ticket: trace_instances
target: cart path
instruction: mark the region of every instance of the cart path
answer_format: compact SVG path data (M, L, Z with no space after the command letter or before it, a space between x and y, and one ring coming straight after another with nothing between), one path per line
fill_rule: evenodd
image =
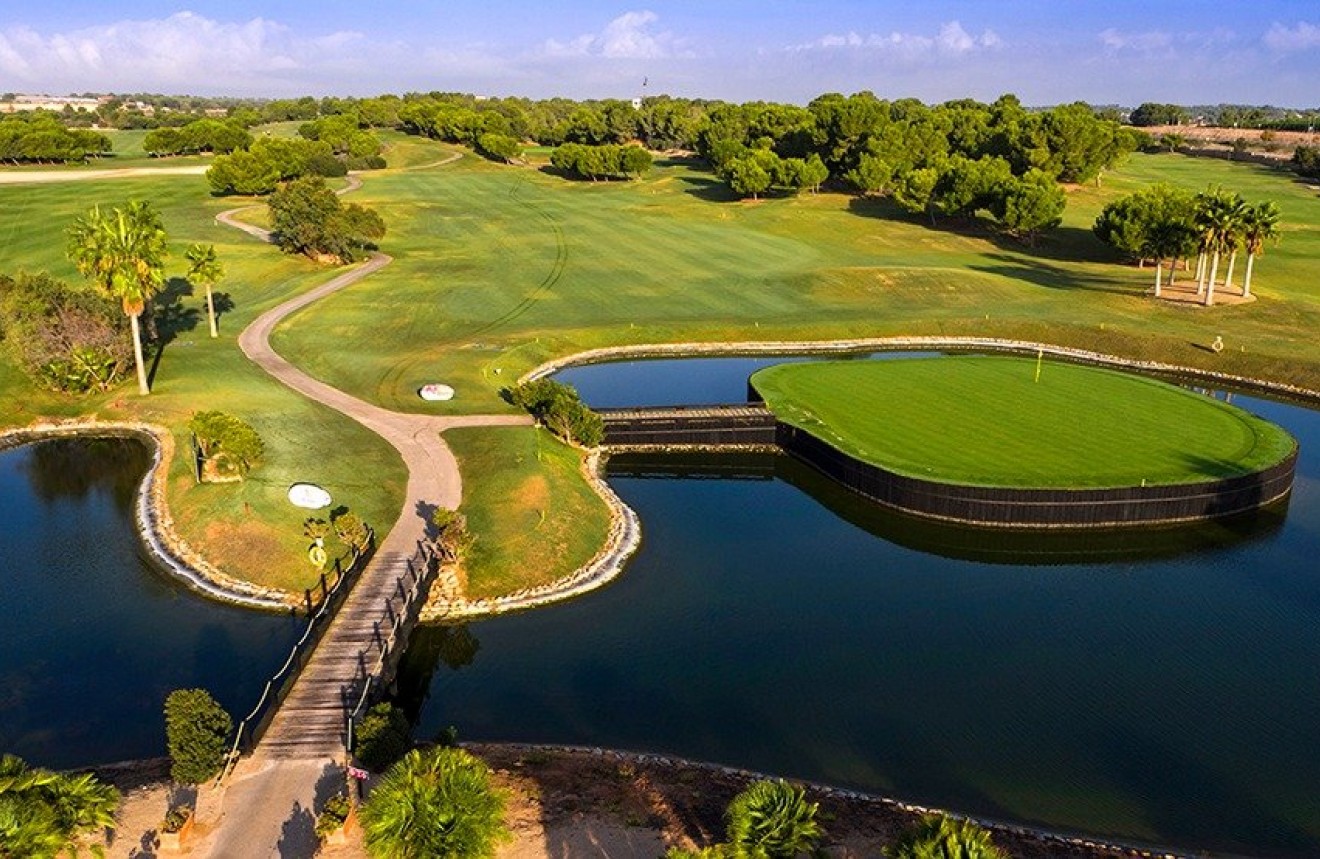
M363 401L305 373L278 354L270 345L270 335L282 321L313 303L372 275L392 262L391 256L377 252L362 264L263 313L242 331L237 342L247 357L286 386L352 418L388 441L400 454L409 472L402 512L332 622L298 680L279 709L254 753L238 765L222 800L223 814L210 840L211 856L311 855L315 842L307 825L329 783L337 789L336 772L342 776L346 722L345 698L358 687L362 667L375 665L381 646L375 630L419 542L427 538L430 513L437 507L458 508L463 494L458 464L440 433L452 428L533 424L529 415L435 416L394 412ZM269 242L270 231L236 220L237 208L217 215L217 221ZM345 191L361 186L357 179Z

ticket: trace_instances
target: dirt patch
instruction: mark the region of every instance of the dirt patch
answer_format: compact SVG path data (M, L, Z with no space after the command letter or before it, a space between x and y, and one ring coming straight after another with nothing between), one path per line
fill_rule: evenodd
M202 543L197 547L200 552L223 568L231 570L259 570L267 568L271 559L285 555L285 550L274 530L267 524L254 520L242 521L214 520L205 525Z

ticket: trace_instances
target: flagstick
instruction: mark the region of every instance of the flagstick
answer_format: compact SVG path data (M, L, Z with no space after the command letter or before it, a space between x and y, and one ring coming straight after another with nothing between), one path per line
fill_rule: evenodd
M1040 378L1043 355L1043 348L1038 350L1038 358L1035 375L1035 382L1038 383Z

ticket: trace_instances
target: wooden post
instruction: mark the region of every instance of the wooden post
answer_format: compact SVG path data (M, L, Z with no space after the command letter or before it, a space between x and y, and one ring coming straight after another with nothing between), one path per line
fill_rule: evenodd
M328 591L326 575L323 571L320 575L320 581L322 593L322 599L325 600L328 596Z
M312 599L310 589L305 589L305 600L307 613L309 618L313 616Z

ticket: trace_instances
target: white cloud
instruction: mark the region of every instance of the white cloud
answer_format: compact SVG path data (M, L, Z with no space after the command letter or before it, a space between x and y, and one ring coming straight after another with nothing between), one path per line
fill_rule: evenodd
M653 27L659 20L659 16L648 10L628 12L612 20L598 33L586 33L564 43L550 38L543 44L542 53L550 57L601 57L609 59L650 59L685 55L677 41L670 32L654 32Z
M1275 21L1263 37L1264 43L1272 49L1281 52L1303 51L1320 47L1320 26L1306 22L1299 22L1293 27L1287 27Z
M800 52L818 50L847 50L881 54L909 60L917 60L929 57L948 57L965 55L1002 46L1002 40L994 31L986 29L979 36L968 33L958 20L944 23L935 35L895 32L885 34L871 34L863 36L855 32L825 35L812 42L789 47L790 52Z
M47 89L106 90L140 89L157 91L196 88L200 82L214 82L231 89L235 82L280 80L314 65L330 66L349 61L362 42L361 34L340 31L316 37L300 36L281 24L261 18L232 23L215 21L190 12L181 12L162 19L128 20L46 35L22 26L0 32L0 74Z
M1103 31L1098 35L1098 39L1105 48L1111 51L1131 50L1146 51L1162 49L1168 47L1173 43L1173 38L1169 33L1160 31L1152 31L1137 33L1125 32L1112 28Z

